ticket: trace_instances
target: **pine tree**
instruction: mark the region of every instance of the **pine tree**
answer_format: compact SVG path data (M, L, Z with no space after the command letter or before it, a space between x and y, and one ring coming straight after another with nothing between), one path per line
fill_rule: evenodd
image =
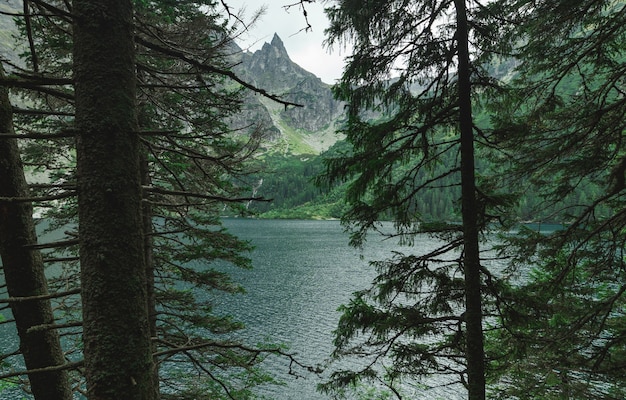
M132 2L126 1L104 3L89 0L73 2L73 51L77 172L83 335L87 396L91 399L154 399L152 348L148 319L141 201L142 197L140 170L140 145L135 103L136 97L135 52Z
M354 51L340 81L334 89L338 98L348 103L348 123L344 132L353 149L329 160L327 173L319 179L323 183L348 182L347 201L350 207L342 219L352 231L352 244L363 245L368 230L376 230L381 219L393 219L395 232L390 235L411 243L429 234L441 239L441 246L424 254L398 254L391 260L372 262L379 274L371 289L356 293L350 304L344 307L337 332L335 358L353 355L368 355L370 360L362 369L337 371L322 390L335 391L365 379L382 382L396 392L399 379L420 379L431 374L450 375L450 381L466 383L469 399L485 399L485 359L483 345L483 300L490 294L482 282L484 273L488 273L480 258L480 235L490 221L488 210L502 200L477 187L475 156L476 135L471 107L476 98L477 86L492 82L477 62L484 49L480 46L492 40L491 31L482 25L483 8L478 2L454 1L348 1L327 9L332 24L328 31L330 44L354 43ZM420 193L429 192L436 198L444 198L450 185L457 189L462 217L461 224L450 224L443 221L427 223L422 217L425 208L417 200Z
M10 305L20 341L19 349L22 354L26 368L31 371L39 369L43 372L28 374L30 388L36 400L69 400L72 396L67 373L61 368L66 366L58 332L48 328L54 321L42 256L36 248L37 240L32 206L29 200L30 193L27 185L17 140L14 136L12 107L7 88L3 87L0 93L0 129L6 137L0 138L0 203L1 212L0 225L0 255L7 294L11 300ZM4 68L0 64L0 77L5 78ZM52 368L58 369L46 371Z
M272 380L256 366L269 354L285 354L278 347L254 348L229 340L229 333L243 327L228 316L215 316L209 300L199 303L191 292L178 289L179 282L193 285L206 293L214 290L238 292L242 289L211 265L217 261L225 261L247 269L250 261L242 255L250 247L223 230L218 216L227 208L255 199L246 195L243 179L248 170L248 163L262 137L262 131L230 132L225 121L239 107L243 87L279 101L276 97L243 81L231 72L229 32L216 11L210 8L200 10L197 3L138 2L135 7L138 125L134 132L140 135L139 159L142 193L142 240L147 269L145 285L149 312L148 318L154 353L159 366L186 364L206 377L202 380L165 374L160 377L170 396L185 396L187 386L195 391L194 398L225 398L250 396L249 387ZM24 149L31 166L45 173L53 182L35 186L38 190L54 192L61 201L47 211L53 227L64 227L76 221L76 206L73 194L76 184L73 143L67 138L74 113L74 99L68 74L73 44L68 37L70 18L63 2L36 3L37 12L23 27L26 36L33 38L28 56L46 73L22 70L13 65L14 82L37 108L19 110L23 124L19 137L33 139ZM53 284L80 288L80 278L75 274L76 260L71 247L61 247L62 243L45 245L61 249L52 260L63 266L63 274ZM79 339L80 317L69 299L63 298L63 310L72 327L71 337ZM71 243L82 236L66 229ZM158 387L152 385L153 395L158 396ZM154 369L153 379L159 376Z
M547 235L525 230L523 235L509 238L502 249L513 258L512 268L526 272L527 282L510 288L501 301L507 306L503 321L507 328L494 342L500 352L503 396L586 399L597 398L623 398L626 390L620 372L626 364L624 333L624 229L624 169L626 154L623 146L624 116L626 112L623 50L626 38L625 12L626 6L622 1L511 1L502 3L510 7L502 20L513 24L502 23L509 36L508 46L518 63L515 78L492 113L496 139L502 148L507 148L513 167L507 177L514 182L530 182L530 186L542 199L542 206L558 210L565 227Z

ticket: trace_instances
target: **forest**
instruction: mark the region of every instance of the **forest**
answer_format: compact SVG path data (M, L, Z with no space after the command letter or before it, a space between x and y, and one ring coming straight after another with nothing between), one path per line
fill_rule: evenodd
M4 318L0 325L14 328L13 348L0 356L0 393L17 389L22 397L43 400L255 399L257 386L279 384L263 360L278 357L294 372L325 373L317 391L331 398L371 398L354 388L382 389L385 398L403 398L402 385L420 385L423 378L437 373L464 387L467 399L622 399L626 397L626 206L626 150L621 151L626 128L626 1L620 0L292 0L266 6L294 10L305 31L311 28L306 9L321 2L330 25L325 31L326 47L349 49L341 78L331 87L335 99L345 104L340 140L320 157L308 159L266 152L264 144L277 134L256 120L232 125L250 95L287 109L307 109L287 95L272 92L237 73L233 42L261 17L263 7L247 18L225 0L22 0L0 6L2 26L10 26L15 57L3 57L0 64L0 252L3 281L0 296ZM237 340L236 332L246 328L233 316L221 314L210 300L215 293L240 293L245 290L216 264L251 269L250 245L224 229L222 216L277 218L340 218L351 245L363 249L374 232L409 245L430 236L442 244L424 254L397 252L389 259L368 260L376 275L371 285L355 292L342 308L329 361L324 367L311 365L291 350L260 337L255 347ZM559 223L559 229L543 233L527 223ZM357 358L368 361L357 369L344 361ZM381 221L391 222L392 231L381 231ZM493 259L506 267L491 269Z

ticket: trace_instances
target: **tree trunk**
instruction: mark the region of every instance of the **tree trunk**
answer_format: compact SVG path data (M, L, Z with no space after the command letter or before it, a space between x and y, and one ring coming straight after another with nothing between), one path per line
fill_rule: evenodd
M74 0L73 5L74 21L74 70L76 110L79 228L84 331L83 335L88 399L93 400L154 400L153 366L147 306L145 258L142 227L140 153L135 104L136 88L134 46L132 24L133 13L131 0Z
M152 351L153 355L157 351L156 340L158 336L157 327L157 313L155 283L155 273L154 250L153 229L152 222L153 212L151 204L147 201L143 202L143 214L144 246L146 269L146 282L147 302L149 323L150 335L152 338ZM144 150L142 154L141 164L142 168L142 186L151 186L151 180L147 155ZM155 363L153 373L153 378L154 382L159 382L159 369L158 360L154 360ZM153 386L154 392L154 400L160 399L159 384Z
M0 253L9 297L25 297L49 294L41 253L26 246L36 243L37 239L32 214L32 205L26 202L0 201ZM20 341L20 347L27 370L62 365L65 361L57 330L52 329L28 333L28 329L38 325L51 324L55 321L49 300L10 303ZM0 138L0 197L30 197L16 139ZM68 400L72 398L71 389L65 370L28 375L32 392L36 400ZM13 133L12 110L7 89L0 88L0 133ZM0 77L4 77L4 69L0 64Z
M466 351L468 382L468 399L473 400L484 400L486 396L485 381L484 349L482 323L482 305L480 275L480 259L478 217L478 208L476 194L473 128L471 93L469 49L469 27L467 19L467 12L464 0L455 0L457 20L458 78L461 148L462 217L464 233L464 258L466 308L465 312L466 334Z

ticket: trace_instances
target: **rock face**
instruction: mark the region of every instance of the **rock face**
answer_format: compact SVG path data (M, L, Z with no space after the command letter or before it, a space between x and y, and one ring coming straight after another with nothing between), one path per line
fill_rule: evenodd
M236 71L240 76L256 86L276 95L282 96L286 100L303 105L303 107L290 107L286 110L283 106L260 96L250 96L246 109L257 112L256 119L265 120L268 114L279 135L271 135L278 142L290 147L284 151L295 153L310 153L317 154L326 149L341 138L334 132L343 117L343 104L334 100L329 85L322 82L320 78L302 68L291 60L279 36L275 35L270 43L265 43L261 49L253 53L245 52L241 54L241 61Z
M242 64L243 69L248 78L250 79L257 85L276 92L281 92L288 91L294 88L294 84L307 77L314 75L292 62L287 52L281 39L275 33L271 43L265 43L261 49L253 53L247 52L243 53Z

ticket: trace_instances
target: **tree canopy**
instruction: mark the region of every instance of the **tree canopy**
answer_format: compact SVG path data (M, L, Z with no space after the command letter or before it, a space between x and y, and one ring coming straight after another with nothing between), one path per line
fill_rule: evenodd
M273 380L256 366L269 354L292 357L276 346L252 347L230 340L228 334L243 327L229 316L216 316L210 300L212 291L241 292L241 288L211 264L221 260L248 269L249 261L244 254L251 247L224 231L218 216L226 206L235 208L256 198L248 195L244 179L263 133L253 127L232 132L227 119L240 108L242 90L250 90L279 102L283 100L239 78L233 72L231 29L212 1L202 10L197 2L139 2L127 3L123 29L112 29L105 20L101 34L87 34L71 24L85 24L87 32L102 22L96 14L77 18L79 7L63 2L26 2L25 13L17 16L18 24L29 43L25 56L27 67L11 63L11 76L5 82L19 90L29 108L16 109L20 117L14 139L22 140L22 152L29 170L41 173L47 183L32 185L33 199L50 222L50 230L62 228L67 236L59 242L42 245L53 250L46 259L62 272L50 280L61 323L47 327L53 334L58 328L66 338L63 349L77 361L63 367L80 372L73 376L75 390L84 391L81 348L85 342L94 363L86 362L87 392L103 390L118 399L129 393L122 385L132 385L138 396L158 396L159 380L166 390L161 396L184 396L186 390L202 390L194 395L210 398L243 398L250 395L249 387ZM87 126L76 129L75 120L79 107L87 107L93 101L111 105L113 114L106 119L104 107L82 117L84 123L98 125L105 131L87 136ZM105 37L131 32L124 43L133 51L122 64L118 46L111 40L108 56L98 43ZM182 365L206 377L202 380L157 373L160 365ZM114 323L120 318L129 318L142 327L132 331L146 339L141 345L129 340L129 333L118 328L131 323ZM204 303L182 286L191 285L210 294ZM129 346L127 362L116 356L122 347L114 343L115 336ZM97 41L82 48L95 52L90 56L75 57L80 52L81 39ZM115 82L124 102L108 95L110 82ZM79 190L84 200L100 193L102 198L84 205L74 197ZM105 261L115 267L130 266L128 271L114 273L102 267ZM121 385L100 385L98 379L108 379L114 375L127 377L114 380ZM114 186L114 180L123 176L135 179L130 185ZM93 91L79 98L76 82L85 77L83 90ZM124 119L126 128L113 132L115 118ZM135 364L145 380L125 372ZM114 134L133 143L119 144L105 134ZM93 219L87 210L95 204L103 207ZM136 209L128 214L121 213L126 200ZM105 236L121 244L106 243L97 250ZM94 299L99 296L100 305L89 305L85 298ZM80 317L79 291L86 319ZM93 4L84 3L86 12L94 12ZM81 163L95 163L101 167L80 167ZM154 356L155 368L137 362L150 362ZM113 229L108 237L103 232L105 225ZM124 72L127 80L119 80L115 74ZM96 141L91 144L82 139L83 134ZM85 182L96 186L77 190ZM132 238L114 233L120 228ZM123 284L135 285L124 294ZM91 84L110 73L115 76ZM140 298L132 309L131 297ZM101 174L106 171L113 175L103 179ZM107 357L114 357L116 361L103 363ZM102 316L105 310L114 313L109 317ZM112 60L119 71L107 64Z

